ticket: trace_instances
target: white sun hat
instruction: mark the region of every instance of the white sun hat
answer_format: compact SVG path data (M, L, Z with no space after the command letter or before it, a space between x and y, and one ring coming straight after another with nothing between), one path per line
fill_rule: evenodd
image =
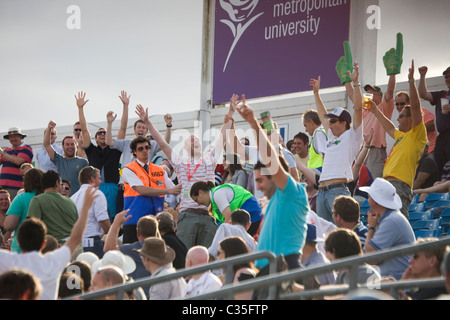
M388 181L382 178L376 178L373 182L370 187L359 187L360 190L368 193L375 202L384 207L389 209L396 210L402 208L402 202L399 196L396 192L395 187Z
M97 261L92 264L92 273L95 274L101 266L113 265L121 269L125 274L129 274L133 272L136 268L136 264L134 260L130 256L126 255L121 252L117 250L110 250L104 254L103 258Z

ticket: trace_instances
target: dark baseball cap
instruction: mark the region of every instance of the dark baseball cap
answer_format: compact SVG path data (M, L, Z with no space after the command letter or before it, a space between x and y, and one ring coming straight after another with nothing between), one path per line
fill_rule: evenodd
M444 76L446 73L450 73L450 67L448 67L443 73Z
M367 92L368 90L372 90L378 92L382 97L383 93L380 87L371 85L370 86L369 84L364 86L364 90Z

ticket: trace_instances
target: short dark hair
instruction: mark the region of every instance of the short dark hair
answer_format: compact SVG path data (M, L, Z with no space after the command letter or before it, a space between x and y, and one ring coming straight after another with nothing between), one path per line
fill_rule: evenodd
M333 254L337 260L338 259L361 254L362 252L362 247L359 238L355 232L349 229L343 228L337 228L331 232L328 236L325 241L325 250Z
M300 139L305 143L303 144L308 145L309 143L309 139L308 135L304 134L306 133L300 132L294 136L294 139Z
M313 123L317 125L321 125L321 121L317 111L315 110L309 109L302 116L304 121L309 121L309 120L313 121Z
M130 150L132 151L133 155L136 150L138 144L143 143L149 143L147 144L151 146L151 144L150 139L147 138L142 136L138 136L131 141L130 146Z
M91 178L97 173L101 173L99 169L95 168L92 166L87 166L80 170L78 178L80 184L87 184L89 183Z
M145 122L140 119L136 120L138 121L135 121L134 126L134 128L135 130L138 123L143 123L145 126Z
M174 219L173 218L172 214L166 211L162 211L164 212L161 212L156 215L156 219L158 222L158 228L161 234L162 233L174 232L176 228L176 223Z
M148 215L141 217L138 221L137 226L137 230L141 236L145 238L149 237L153 237L157 235L158 227L158 222L155 216L149 215Z
M231 220L232 224L236 224L246 227L249 222L251 221L250 215L247 210L241 209L235 209L231 214Z
M27 192L31 192L36 191L36 195L37 195L43 192L42 184L41 180L44 173L44 171L38 168L32 168L26 172L24 176L23 181L24 191Z
M5 299L18 300L22 298L24 294L28 291L28 296L24 298L28 300L35 300L39 298L43 291L43 289L40 281L34 274L29 271L25 269L19 269L15 268L6 271L0 275L0 299Z
M62 145L64 145L66 139L74 139L74 136L68 135L69 136L65 136L62 141ZM76 145L76 142L75 143Z
M31 217L21 223L18 229L17 234L17 239L20 247L23 252L39 251L41 248L47 233L47 228L45 224L39 218Z
M286 161L284 157L281 155L279 155L279 161L283 169L288 173L289 171L289 166ZM260 170L263 168L267 168L267 166L260 161L259 161L255 164L254 169L255 170ZM270 177L269 175L268 177Z
M333 204L333 208L335 212L335 214L341 216L345 222L358 222L360 218L360 206L358 202L353 198L349 196L343 195L336 197Z
M44 190L48 188L52 188L56 186L56 184L60 179L60 174L57 172L53 170L47 170L42 176L41 181L42 187Z

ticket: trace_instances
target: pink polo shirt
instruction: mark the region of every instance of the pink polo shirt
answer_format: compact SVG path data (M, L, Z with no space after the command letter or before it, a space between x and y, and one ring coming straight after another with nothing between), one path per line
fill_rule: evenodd
M387 147L386 136L386 132L380 123L372 112L363 108L363 132L364 136L369 135L373 128L373 132L374 132L371 145L377 148ZM394 107L394 98L392 98L387 102L383 96L382 102L377 106L380 111L389 119L391 119L393 113Z

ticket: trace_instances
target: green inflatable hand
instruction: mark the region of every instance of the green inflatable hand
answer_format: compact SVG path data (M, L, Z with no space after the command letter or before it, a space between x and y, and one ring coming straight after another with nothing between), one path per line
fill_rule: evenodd
M386 69L387 75L395 74L399 74L401 70L401 66L403 61L403 38L402 33L397 33L397 37L396 48L392 48L388 51L386 53L383 57L383 62Z
M353 72L353 62L352 55L349 43L348 41L344 41L343 46L344 44L344 56L343 56L337 61L335 69L340 79L342 85L346 83L351 81L351 79L350 79L347 71Z

